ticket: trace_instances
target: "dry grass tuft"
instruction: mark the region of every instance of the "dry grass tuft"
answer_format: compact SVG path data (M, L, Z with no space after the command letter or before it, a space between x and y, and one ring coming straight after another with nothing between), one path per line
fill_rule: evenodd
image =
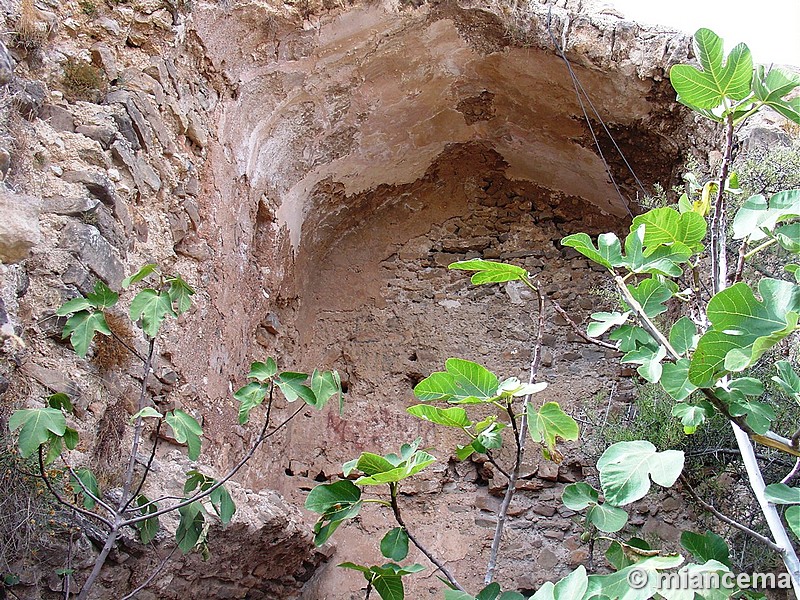
M135 347L135 338L129 326L130 321L114 313L106 313L106 321L109 327L116 337L112 336L99 335L95 337L93 361L102 371L122 370L129 364L132 357L131 352L124 346Z
M36 7L33 0L22 0L21 4L20 15L17 23L16 32L16 45L29 50L35 50L41 47L47 39L50 32L49 25L45 20L41 18L40 13Z

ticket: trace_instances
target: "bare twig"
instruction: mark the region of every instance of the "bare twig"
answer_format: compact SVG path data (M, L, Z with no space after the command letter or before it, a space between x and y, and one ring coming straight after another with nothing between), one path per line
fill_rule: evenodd
M782 452L796 457L800 457L800 449L793 444L791 439L781 436L771 431L761 434L756 433L747 423L744 416L732 416L726 405L714 394L713 390L706 388L701 388L699 391L713 404L718 411L747 435L753 441Z
M591 337L584 333L580 327L556 301L549 297L548 299L558 314L562 316L577 335L587 342L597 345L601 347L613 350L618 350L617 346L608 342L606 342L600 339Z
M767 546L772 550L782 554L785 551L778 545L770 539L727 516L722 513L712 505L706 502L698 495L689 482L687 477L682 474L680 480L693 499L720 520L742 532L754 539Z
M711 388L700 388L699 390L715 407L719 412L749 436L753 441L791 455L800 457L800 449L789 439L778 435L771 431L761 435L754 431L746 421L745 416L733 416L723 401L719 399ZM636 314L645 330L667 351L667 358L673 361L678 360L680 356L664 335L646 314L641 306L627 288L623 279L619 276L615 276L614 280L625 300Z
M662 346L667 350L668 357L672 360L678 360L681 356L673 347L669 341L647 315L640 304L629 291L623 278L617 275L614 280L625 301L633 310L641 322L644 329Z
M729 420L742 455L742 461L747 473L748 482L762 512L774 541L770 547L779 552L791 578L796 597L800 600L800 562L776 507L766 499L763 475L756 459L752 440L800 457L800 449L790 440L786 440L768 431L765 435L758 435L749 428L743 418L733 418L724 403L715 398L711 389L703 389L704 393ZM711 241L712 291L715 295L727 287L727 250L726 245L725 188L732 156L734 120L734 111L730 109L725 119L725 145L718 183L718 187L711 227Z
M489 462L502 474L508 479L510 476L509 472L501 466L491 453L491 451L487 449L486 455Z
M73 528L70 528L70 532L68 544L66 571L63 589L65 600L69 600L71 593L71 582L72 560L74 549L74 537L75 533Z
M710 448L693 452L687 452L686 457L695 457L721 454L735 456L741 456L741 451L736 448ZM772 461L772 458L762 453L756 453L755 455L759 460Z
M733 277L733 283L736 283L742 280L746 257L747 255L747 248L748 246L746 238L742 242L739 248L736 268Z
M138 445L135 441L126 477L126 484L120 506L113 511L113 522L96 514L68 504L72 508L82 513L100 520L110 528L103 547L88 578L81 591L78 600L86 599L119 535L120 529L172 512L208 496L234 476L248 461L263 442L281 429L306 408L305 403L276 427L268 432L273 401L274 383L270 388L265 421L259 435L249 450L227 474L206 489L176 503L149 513L142 512L159 501L152 501L138 507L138 516L126 519L125 514L132 499L138 494L144 482L139 483L135 494L131 495L133 465ZM147 363L145 367L145 380L152 360L154 344L152 339ZM144 404L144 398L146 391L146 382L143 382L140 400L140 411ZM143 475L143 481L149 472L154 454L153 450ZM141 439L141 426L135 436ZM140 417L136 425L142 422Z
M727 284L726 221L725 204L724 200L726 183L728 176L731 161L733 144L734 120L732 112L725 119L725 142L723 158L719 175L717 193L713 208L713 214L711 226L711 253L712 291L714 295L724 289Z
M153 570L144 581L129 593L121 598L121 600L129 600L135 597L136 594L146 588L164 568L178 548L177 544Z
M261 444L267 439L276 433L307 407L304 403L296 411L270 432L266 431L269 424L269 413L263 427L261 433L249 450L227 474L206 489L174 505L160 509L154 512L127 519L123 522L121 526L129 526L167 513L181 508L204 498L223 485L235 475L250 459ZM158 501L152 501L141 506L140 510L156 503ZM269 405L272 403L272 386L271 388Z
M800 459L799 457L793 468L780 482L788 485L800 471Z
M111 329L112 337L124 347L132 354L144 363L147 361L147 358L140 353L135 348L130 345L120 336Z
M119 524L115 522L108 534L104 545L94 564L92 571L84 584L78 596L78 600L86 600L91 589L99 575L105 563L108 556L115 544L119 533Z
M39 477L43 480L46 486L55 499L61 504L83 515L97 520L103 523L109 527L114 527L111 521L91 511L82 508L64 499L56 490L48 479L44 465L44 460L42 447L40 445L39 450L39 463L40 473Z
M694 318L692 320L704 329L708 326L708 321L703 302L703 295L709 296L708 290L705 284L701 279L699 270L696 264L691 264L692 281Z
M63 457L61 457L73 480L76 481L82 492L88 497L103 508L108 512L113 515L115 511L113 507L104 501L88 489L69 463Z
M396 482L389 483L390 493L390 501L393 514L397 523L406 533L409 539L428 559L442 574L453 587L461 591L465 591L443 563L434 556L426 547L421 544L408 528L403 519L397 500L397 493L398 487Z
M136 459L141 438L144 422L143 416L139 415L136 420L132 445L131 452L123 482L123 487L118 509L123 512L129 502L129 494L131 489ZM139 400L137 404L137 412L140 412L145 406L147 395L147 379L151 369L155 346L155 338L151 338L148 347L148 353L144 362Z
M496 569L501 540L509 507L516 491L516 484L520 471L524 455L528 427L527 414L531 395L526 395L523 400L523 410L519 428L516 427L516 420L511 402L507 408L515 436L516 448L516 453L514 465L503 500L497 515L497 522L484 581L487 585L492 583ZM524 277L523 282L535 293L538 301L538 317L537 336L533 351L529 374L529 383L535 383L541 361L541 351L544 326L544 299L540 290Z
M140 494L151 468L157 449L159 441L159 435L163 421L158 419L155 433L153 437L153 443L148 461L143 474L135 491L130 496L127 502L123 508L123 511L127 509L136 497Z

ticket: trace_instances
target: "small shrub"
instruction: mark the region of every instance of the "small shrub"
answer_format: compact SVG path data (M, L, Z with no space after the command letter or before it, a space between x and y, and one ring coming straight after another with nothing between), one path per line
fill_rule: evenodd
M78 60L73 58L69 58L63 67L64 73L62 81L65 95L72 101L76 101L80 100L92 102L98 102L105 86L105 81L101 72L98 68L84 61Z
M800 141L796 135L791 145L772 145L751 149L739 156L733 165L745 189L744 199L752 194L763 194L769 196L781 190L791 189L800 187Z
M86 15L91 18L97 16L98 12L97 6L93 0L80 0L78 4L82 12Z

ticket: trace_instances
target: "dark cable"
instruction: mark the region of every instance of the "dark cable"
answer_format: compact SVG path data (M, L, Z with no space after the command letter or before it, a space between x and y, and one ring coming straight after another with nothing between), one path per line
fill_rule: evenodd
M595 133L583 100L582 93L586 98L588 102L625 164L636 180L640 188L646 193L644 188L609 131L574 72L570 63L554 36L551 28L552 12L552 5L548 8L547 31L558 56L562 58L569 72L578 101L599 155L604 164L607 174L630 217L634 216L629 207L629 202L624 196L612 173Z
M585 91L579 80L574 76L575 81L584 95L589 105L592 109L598 120L629 171L634 178L638 186L644 195L648 195L644 186L636 174L610 132L604 121L600 116L599 113L593 104L590 97Z

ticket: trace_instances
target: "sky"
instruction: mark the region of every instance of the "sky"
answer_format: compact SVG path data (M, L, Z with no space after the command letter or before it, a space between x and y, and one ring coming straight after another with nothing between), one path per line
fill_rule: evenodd
M708 27L724 39L726 51L741 42L745 42L751 50L754 62L765 64L786 64L800 67L800 0L671 0L667 2L656 0L606 0L627 17L643 24L656 24L673 27L692 34L700 27Z

